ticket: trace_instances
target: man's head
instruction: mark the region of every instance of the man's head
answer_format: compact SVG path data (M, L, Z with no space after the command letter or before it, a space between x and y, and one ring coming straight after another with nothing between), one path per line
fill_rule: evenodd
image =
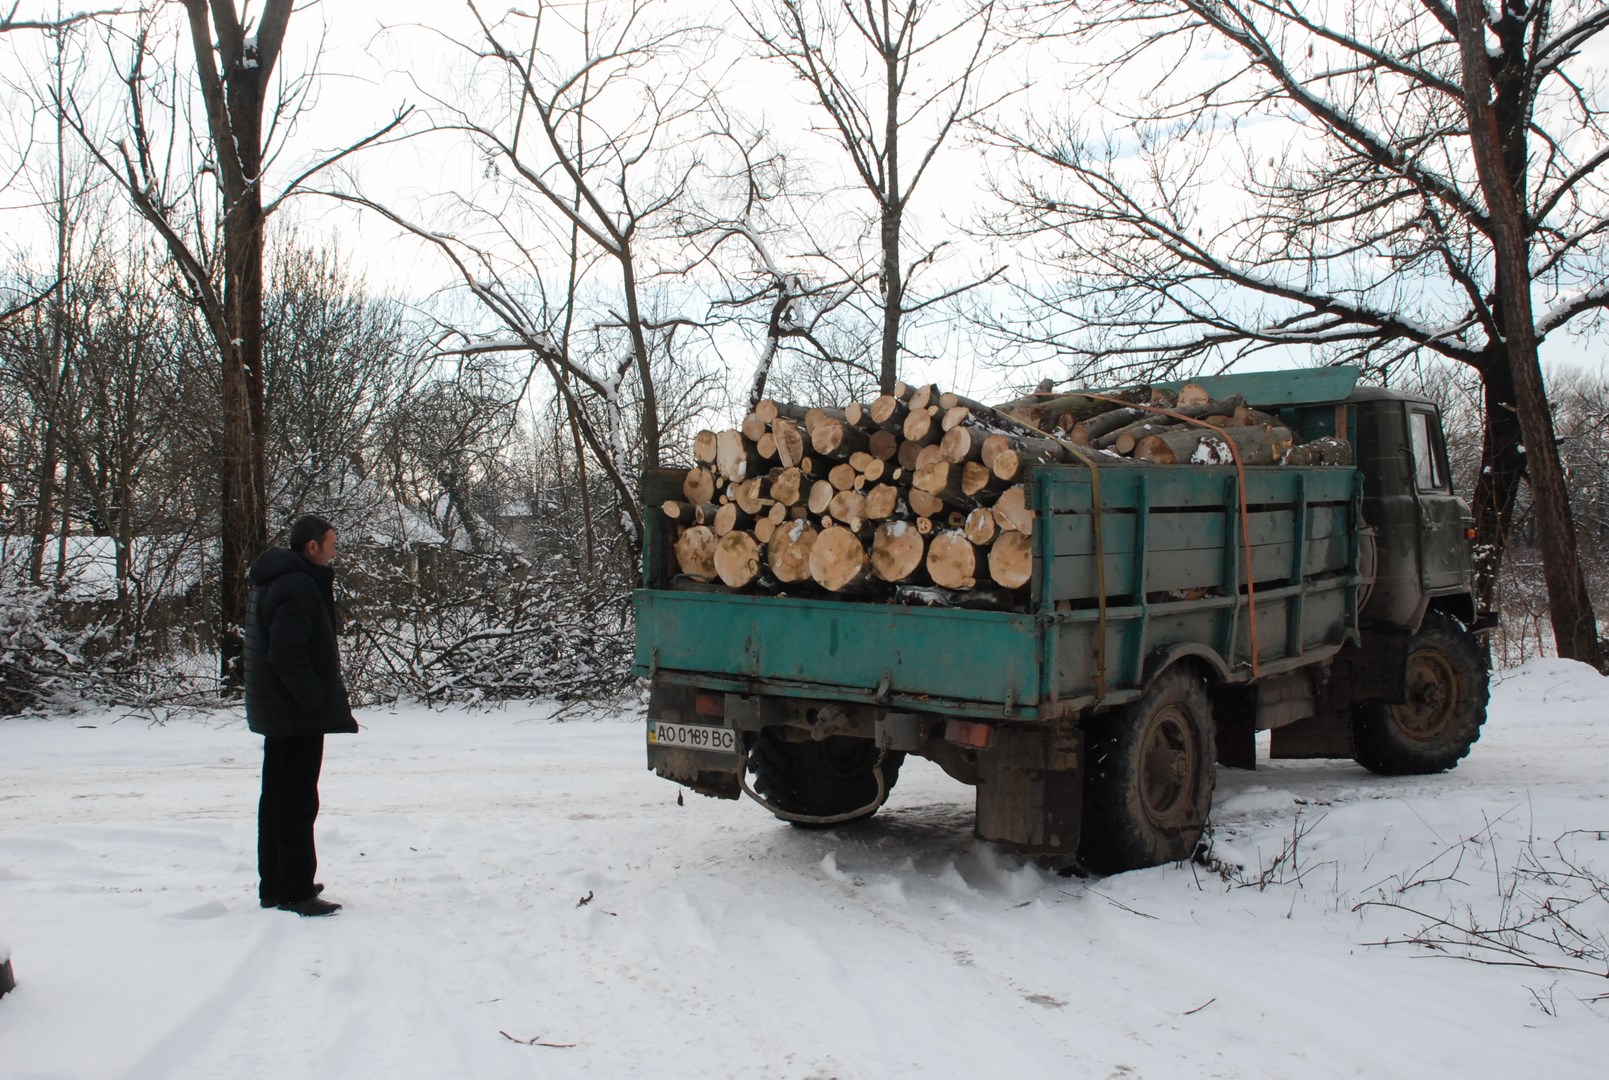
M315 564L321 566L327 565L336 555L337 530L329 521L316 515L304 515L294 522L289 532L288 546Z

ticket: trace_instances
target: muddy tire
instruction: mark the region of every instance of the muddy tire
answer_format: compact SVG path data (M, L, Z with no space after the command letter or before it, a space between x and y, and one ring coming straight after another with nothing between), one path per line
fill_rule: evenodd
M1206 824L1216 778L1215 729L1204 680L1187 666L1174 666L1152 681L1140 699L1091 721L1086 728L1086 762L1080 861L1090 869L1109 874L1184 860L1193 856Z
M749 752L748 768L754 775L753 790L782 811L814 817L833 817L865 808L864 812L839 822L802 822L777 815L800 828L827 828L871 818L895 785L905 753L891 750L881 756L883 795L878 801L878 749L871 740L842 736L798 742L783 740L767 729L756 736Z
M1428 774L1448 770L1464 757L1478 738L1485 719L1489 692L1489 677L1478 644L1459 622L1443 613L1431 611L1410 642L1406 668L1405 700L1402 704L1364 703L1354 708L1352 726L1355 761L1382 776Z

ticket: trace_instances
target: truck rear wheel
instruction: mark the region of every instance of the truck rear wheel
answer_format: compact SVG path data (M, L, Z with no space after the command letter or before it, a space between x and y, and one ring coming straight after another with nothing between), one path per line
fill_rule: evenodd
M1152 681L1140 699L1086 726L1086 763L1080 860L1094 871L1113 873L1187 859L1193 855L1206 824L1215 782L1215 735L1210 703L1202 679L1186 666L1174 666Z
M871 740L838 735L823 740L787 741L769 729L760 731L749 752L748 767L754 774L754 791L780 812L777 817L801 828L825 828L870 818L880 807L897 780L904 752L894 751L881 752ZM850 814L854 816L830 822L796 820L785 813L819 818ZM882 774L882 798L878 797L878 769Z
M1469 753L1484 723L1489 693L1489 676L1474 638L1454 618L1432 610L1410 642L1406 666L1405 700L1402 704L1364 703L1354 708L1352 722L1355 761L1372 771L1384 775L1428 774L1448 770Z

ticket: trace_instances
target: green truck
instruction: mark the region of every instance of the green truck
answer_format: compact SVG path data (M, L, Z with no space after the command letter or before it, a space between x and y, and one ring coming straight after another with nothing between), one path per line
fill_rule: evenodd
M925 757L976 791L976 835L1033 856L1107 873L1192 858L1207 824L1217 766L1254 767L1257 732L1269 729L1271 757L1347 757L1383 775L1446 771L1467 754L1484 722L1489 682L1478 635L1491 624L1474 599L1472 514L1452 489L1437 405L1425 398L1358 384L1355 368L1328 368L1195 379L1212 396L1234 393L1281 418L1302 442L1331 435L1352 444L1354 466L1159 465L1100 459L1036 466L1027 480L1035 524L1032 577L1019 610L979 610L846 600L827 594L753 595L678 579L664 520L649 514L642 588L634 593L637 674L650 680L647 765L659 775L716 798L749 794L778 817L807 828L868 819L886 800L907 754ZM674 497L682 472L652 469L644 478L644 504Z

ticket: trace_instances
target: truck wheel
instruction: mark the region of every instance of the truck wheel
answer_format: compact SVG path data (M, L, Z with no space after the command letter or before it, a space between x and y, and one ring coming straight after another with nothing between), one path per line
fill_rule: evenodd
M801 828L825 828L870 818L882 804L877 801L878 747L869 739L835 736L819 741L787 741L768 729L760 731L749 752L748 769L755 774L754 791L782 812L817 817L831 817L865 808L865 812L842 821L828 823L799 821L778 814L779 818ZM883 800L893 790L905 754L890 750L882 755Z
M1086 726L1086 763L1080 860L1091 869L1109 874L1187 859L1193 855L1207 821L1215 780L1214 722L1203 680L1186 666L1174 666L1152 681L1140 699Z
M1410 642L1406 668L1405 700L1402 704L1366 703L1354 707L1352 722L1355 761L1372 771L1384 775L1428 774L1448 770L1469 753L1485 720L1490 678L1475 640L1454 618L1432 610Z

